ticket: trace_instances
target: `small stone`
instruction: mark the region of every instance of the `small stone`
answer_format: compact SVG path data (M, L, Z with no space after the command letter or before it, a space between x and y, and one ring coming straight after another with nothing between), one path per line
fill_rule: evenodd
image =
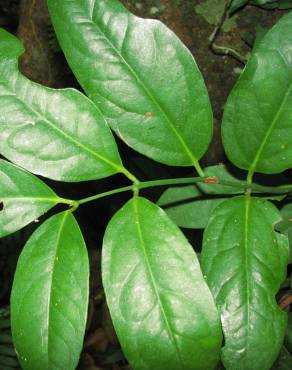
M151 15L155 15L155 14L159 13L159 8L158 8L154 6L152 7L151 7L149 11Z

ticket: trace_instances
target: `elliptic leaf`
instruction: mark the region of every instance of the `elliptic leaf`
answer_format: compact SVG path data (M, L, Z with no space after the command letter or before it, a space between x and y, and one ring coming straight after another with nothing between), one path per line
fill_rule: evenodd
M63 201L44 183L36 177L14 165L6 161L0 159L0 237L2 237L18 230L25 226L46 212L55 205Z
M221 341L221 333L220 324L213 299L202 275L195 253L181 232L159 207L143 198L133 198L111 220L105 233L102 260L102 270L104 287L113 322L124 352L133 368L138 370L180 370L213 369L218 359Z
M13 162L34 173L53 179L71 182L102 178L124 170L120 160L115 141L104 119L94 104L78 91L71 89L57 90L44 87L32 82L18 72L18 58L23 52L23 48L19 40L4 30L0 29L0 133L0 153Z
M158 200L157 204L163 208L167 214L178 226L186 228L205 228L208 222L211 213L216 206L226 199L222 198L202 198L202 194L198 189L196 185L189 185L187 186L172 187L166 190Z
M86 247L77 223L71 213L67 211L53 216L41 225L31 236L19 258L13 285L11 302L12 333L15 346L22 368L26 370L57 369L75 370L82 347L87 314L89 267Z
M236 166L248 170L251 174L255 172L268 173L278 173L292 167L292 47L292 13L289 13L280 20L264 37L252 55L240 78L233 89L228 99L224 113L222 128L223 143L228 157Z
M208 147L212 133L212 113L206 88L203 79L191 54L174 33L157 20L141 19L128 12L118 0L73 0L67 1L49 0L48 4L55 31L69 64L80 84L106 117L110 125L129 146L153 159L166 164L186 166L196 164Z
M286 268L288 256L287 238L275 232L272 227L280 218L279 211L270 203L264 200L247 196L241 196L228 200L216 207L205 231L201 259L203 272L206 277L220 312L225 340L225 345L222 351L222 360L226 369L241 369L266 370L270 369L280 350L284 338L287 320L287 316L278 306L275 299L275 295L286 276Z

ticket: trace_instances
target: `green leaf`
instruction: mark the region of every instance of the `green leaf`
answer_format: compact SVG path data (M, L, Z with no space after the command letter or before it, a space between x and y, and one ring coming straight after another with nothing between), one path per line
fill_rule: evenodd
M162 194L157 203L159 206L163 207L168 216L180 227L189 228L204 228L206 227L211 213L216 206L226 199L224 198L210 198L204 199L201 192L198 189L196 185L187 185L189 186L172 187L168 189Z
M229 10L230 14L234 13L235 12L249 2L247 1L249 0L233 0L230 5Z
M251 176L254 172L271 173L278 173L292 167L292 126L291 122L292 108L292 12L280 19L280 20L265 36L252 55L240 78L233 89L228 99L224 113L222 128L223 143L228 157L237 167L249 170Z
M75 0L67 1L49 0L48 3L51 16L58 39L70 66L82 87L106 117L111 127L115 130L119 137L135 150L153 159L166 164L184 166L195 165L206 151L212 136L212 112L206 88L203 79L191 54L174 33L157 20L139 18L127 11L118 0Z
M216 308L213 299L201 273L198 261L194 252L181 232L169 219L160 208L143 198L134 197L111 220L105 233L102 258L103 283L112 319L124 352L132 367L141 370L180 370L213 369L218 359L221 341L221 330Z
M288 237L289 245L289 263L292 263L292 203L289 203L284 206L280 211L282 218L282 219L275 227L276 229Z
M279 289L281 282L285 279L288 254L287 238L275 232L272 227L280 218L279 212L275 206L264 200L247 196L240 196L225 201L214 210L204 234L203 247L201 258L203 272L206 277L220 312L225 340L225 345L222 351L222 360L226 369L247 369L258 370L269 369L279 353L284 338L287 320L287 316L278 306L275 299L275 295Z
M288 315L288 323L286 331L285 339L284 344L285 342L285 346L290 353L292 353L292 312L289 312Z
M283 346L280 352L279 356L277 360L273 366L271 370L291 370L292 366L292 357L291 355L285 346Z
M64 201L63 199L58 197L48 186L36 177L14 165L6 161L0 159L0 237L10 234L20 229L36 219L46 212L55 205Z
M23 48L20 42L15 37L4 30L0 28L0 108L1 112L0 121L0 153L13 162L34 173L53 179L71 182L102 178L124 170L122 166L114 139L104 119L92 102L76 90L71 89L57 90L44 87L30 81L18 72L18 58L23 52Z
M23 370L58 369L75 370L82 347L87 314L89 266L86 248L79 227L72 214L68 211L56 215L50 218L35 231L27 243L19 259L14 280L11 299L11 312L13 341L22 366Z

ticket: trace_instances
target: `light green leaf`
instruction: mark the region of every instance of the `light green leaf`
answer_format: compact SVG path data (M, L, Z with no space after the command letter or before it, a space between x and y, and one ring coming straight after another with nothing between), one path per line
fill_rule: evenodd
M222 360L226 369L236 369L269 370L280 350L284 338L287 321L287 316L278 306L275 299L275 295L279 289L281 282L285 279L288 254L287 238L275 232L272 227L280 218L279 212L275 206L264 200L247 196L242 196L227 200L216 208L213 213L204 234L203 247L201 257L202 269L219 309L225 338L225 345L222 351Z
M56 215L50 218L37 229L30 238L21 254L18 262L12 290L11 305L12 331L14 344L23 370L41 370L58 369L74 370L77 365L83 342L87 314L89 266L86 248L79 227L72 214L68 211Z
M102 273L106 296L115 328L124 352L132 367L138 370L180 370L213 369L218 359L221 341L221 333L220 324L212 297L201 273L198 261L194 252L181 232L169 219L160 208L143 198L133 198L112 219L105 233L102 258Z
M57 196L48 186L36 177L14 165L6 161L0 159L0 237L10 234L20 229L36 219L46 212L51 208L57 204L66 201Z
M172 187L168 189L162 194L157 203L157 204L163 208L167 214L178 226L186 228L205 228L208 222L211 213L216 206L226 199L224 198L204 198L196 185L187 185L189 186Z
M233 89L228 99L224 113L222 128L223 143L228 157L237 167L249 170L251 175L255 172L268 173L278 173L292 167L292 51L291 47L292 41L292 13L289 13L280 20L265 36L252 55L240 78Z
M174 33L157 20L139 18L128 12L118 0L75 0L67 1L49 0L48 3L52 21L60 43L69 64L80 84L106 117L110 125L127 144L139 152L153 159L166 164L184 166L195 165L207 149L212 135L212 112L206 88L203 79L191 54Z
M102 178L124 170L117 149L114 139L104 119L92 102L76 90L71 89L57 90L44 87L30 81L18 72L18 58L23 52L23 48L20 42L15 37L4 30L0 28L0 153L13 162L34 173L57 180L72 182Z

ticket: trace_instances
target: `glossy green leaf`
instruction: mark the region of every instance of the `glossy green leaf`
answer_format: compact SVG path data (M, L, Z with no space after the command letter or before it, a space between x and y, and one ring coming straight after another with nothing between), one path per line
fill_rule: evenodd
M13 162L34 173L57 180L68 181L81 181L101 178L123 171L120 159L114 139L104 119L93 103L78 91L71 89L57 90L44 87L32 82L18 72L18 58L23 52L23 48L19 40L4 30L0 29L0 148L0 153Z
M115 328L124 352L134 370L180 370L213 369L218 359L221 341L221 330L218 316L213 299L202 275L195 253L181 232L160 208L143 198L133 198L111 220L105 233L102 258L102 267L103 281L107 300Z
M44 183L36 177L14 165L6 161L0 159L0 238L16 231L33 221L46 212L55 205L63 201Z
M269 173L278 173L292 167L292 47L292 12L280 19L280 20L265 36L252 55L240 78L233 89L228 99L224 113L222 128L223 143L228 157L235 165L252 173L256 172Z
M15 347L23 370L44 370L59 369L74 370L77 365L82 347L87 314L88 294L89 266L86 247L77 223L71 213L67 211L56 215L50 218L37 229L30 238L21 254L18 262L12 290L11 305L12 331Z
M216 206L226 199L222 198L204 198L196 185L187 185L189 186L172 187L166 190L159 199L157 204L163 208L167 214L178 226L186 228L204 228L206 227L211 213Z
M214 210L204 234L203 247L201 257L202 269L219 309L225 338L225 345L222 350L222 360L226 369L237 369L268 370L276 359L281 347L284 338L287 320L287 316L278 306L275 299L275 295L279 289L281 282L285 279L288 254L287 238L275 232L272 226L281 219L279 212L275 206L264 200L247 196L240 196L225 201Z
M73 0L67 1L49 0L48 3L52 21L60 43L69 64L80 84L106 117L110 125L129 146L153 159L166 164L186 166L196 164L208 147L212 133L212 113L206 88L203 79L191 54L171 30L157 20L141 19L128 12L118 0Z

